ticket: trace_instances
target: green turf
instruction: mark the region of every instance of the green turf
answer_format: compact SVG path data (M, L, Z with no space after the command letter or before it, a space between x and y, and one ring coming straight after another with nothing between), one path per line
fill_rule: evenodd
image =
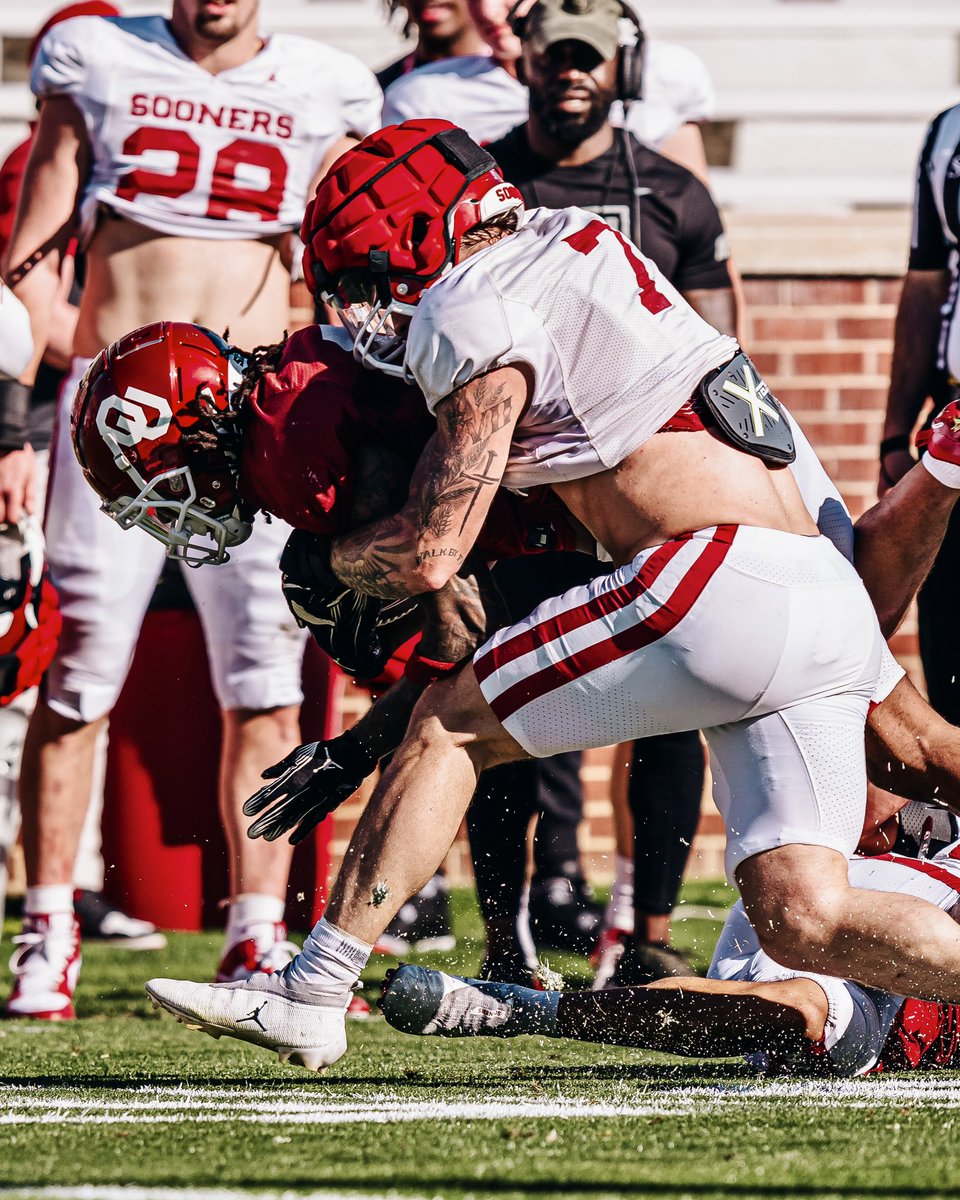
M204 977L220 949L215 935L176 935L165 952L140 955L89 947L77 1002L82 1019L73 1025L0 1024L0 1184L28 1189L43 1185L116 1184L285 1190L328 1189L419 1196L566 1196L763 1197L894 1197L960 1195L958 1154L960 1077L937 1076L933 1092L918 1091L932 1076L869 1079L844 1094L820 1083L789 1087L762 1082L736 1062L692 1064L624 1050L529 1039L458 1041L404 1037L378 1019L351 1026L351 1052L323 1077L281 1066L265 1053L239 1042L210 1040L150 1011L141 984L152 973ZM548 1104L563 1100L643 1110L643 1115L571 1116L517 1114L482 1120L444 1107L473 1103ZM466 896L456 896L460 946L443 964L470 971L477 965L479 922ZM704 966L717 923L701 920L677 923L678 940ZM374 1107L403 1111L418 1106L440 1106L429 1119L372 1121ZM689 903L721 905L729 900L725 889L695 884L684 893ZM586 977L583 961L559 956L553 963L573 982ZM365 978L371 998L390 960L377 958ZM343 1111L362 1119L343 1124ZM336 1104L335 1123L323 1123Z

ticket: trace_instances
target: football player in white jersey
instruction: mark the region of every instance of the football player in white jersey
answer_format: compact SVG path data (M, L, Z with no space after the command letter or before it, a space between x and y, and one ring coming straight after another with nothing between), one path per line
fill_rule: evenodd
M72 996L80 961L69 880L87 798L95 741L122 684L164 554L160 546L116 544L118 528L99 513L72 454L67 427L72 395L92 356L131 327L162 317L197 319L248 348L277 340L287 323L293 238L310 190L327 160L378 125L381 94L371 73L352 57L310 40L289 35L259 36L257 0L175 0L171 17L75 18L50 30L35 56L31 85L41 102L39 125L23 186L23 201L6 259L5 277L30 312L37 359L43 351L62 251L79 223L87 271L52 471L47 514L48 554L64 610L64 636L28 734L21 779L28 883L23 939L8 1015L59 1019L73 1016ZM289 853L286 848L253 845L243 835L239 806L258 783L260 769L297 742L302 639L282 599L276 568L285 530L265 525L238 551L224 573L185 573L204 627L215 690L223 712L221 810L233 863L227 942L217 977L233 978L287 961L289 951L282 919ZM34 362L0 401L0 521L32 507L32 455L18 422L17 403L33 378ZM117 398L114 424L119 433L149 423L150 398Z
M875 613L852 565L818 529L789 466L796 452L794 429L745 355L700 319L623 236L580 209L522 211L522 201L483 150L446 121L421 121L382 130L342 157L324 181L305 219L309 279L340 305L361 362L416 381L439 425L414 471L408 502L397 515L332 541L314 539L314 581L389 598L436 590L448 580L472 545L497 488L547 483L619 566L613 573L539 606L527 619L497 633L461 672L429 688L359 824L328 909L285 972L218 987L162 979L147 984L152 999L197 1028L251 1040L315 1070L345 1051L343 1013L353 984L386 923L435 868L456 835L479 771L500 762L686 728L703 728L713 756L715 795L727 828L727 864L766 954L794 971L820 971L903 995L960 1000L960 931L947 914L917 897L851 888L847 866L863 825L867 779L861 741L868 706L888 695L896 678L881 678L885 652ZM252 1004L260 1004L258 1029L245 1025Z
M491 49L491 55L465 54L428 63L394 80L385 90L383 121L384 125L422 117L443 116L464 128L481 144L497 140L528 118L528 92L517 76L522 46L508 19L524 9L505 0L468 0L475 25ZM644 39L637 56L642 55L642 96L630 103L626 114L618 101L611 118L615 124L625 124L635 136L705 179L707 167L699 125L711 117L715 103L713 86L702 60L683 46Z
M515 985L467 979L407 964L389 975L382 1003L388 1022L406 1033L452 1037L533 1035L624 1045L691 1057L743 1056L764 1072L853 1076L876 1070L956 1068L960 1059L960 1005L911 999L815 972L790 970L766 954L739 900L728 915L715 948L708 977L679 977L643 986L618 988L603 993L538 991ZM955 841L927 859L888 854L873 858L851 857L848 869L852 888L898 894L929 902L960 921L960 845Z

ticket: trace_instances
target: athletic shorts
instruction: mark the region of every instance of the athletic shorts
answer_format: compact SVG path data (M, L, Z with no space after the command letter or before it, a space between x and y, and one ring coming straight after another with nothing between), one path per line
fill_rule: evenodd
M817 983L827 996L828 1010L823 1046L835 1072L847 1076L863 1074L877 1064L904 1005L904 997L865 987L849 980L784 968L764 952L739 900L730 912L716 945L708 978L753 982L771 982L805 977ZM849 867L850 884L855 887L910 895L946 910L953 909L960 897L960 864L945 852L929 862L889 855L872 858L852 857ZM756 1066L770 1066L763 1056L749 1056Z
M100 510L100 499L84 479L72 448L69 425L72 401L88 360L75 359L63 386L52 450L45 520L48 563L60 596L63 628L59 649L45 679L46 702L64 717L90 722L111 711L128 671L142 623L164 561L164 546L140 530L124 530ZM222 709L262 710L300 703L304 633L296 625L282 596L277 562L290 529L280 521L257 521L250 539L233 551L226 565L182 569L203 627L214 689Z
M503 725L527 752L537 757L690 729L703 729L710 751L715 800L727 826L726 867L731 880L740 861L782 844L819 844L849 856L857 845L864 820L866 780L863 734L868 705L875 693L884 643L871 602L855 570L825 537L805 537L754 527L721 526L694 532L641 552L631 564L540 605L526 620L500 631L476 653L473 666L484 696Z

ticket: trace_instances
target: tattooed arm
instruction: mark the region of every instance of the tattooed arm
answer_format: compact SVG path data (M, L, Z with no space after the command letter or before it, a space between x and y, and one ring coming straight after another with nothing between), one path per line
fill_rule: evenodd
M526 368L508 366L480 375L449 395L436 409L438 432L429 440L413 473L407 502L397 515L380 520L335 540L330 565L341 581L356 590L387 599L439 590L456 572L474 544L503 475L514 430L529 395L530 377Z

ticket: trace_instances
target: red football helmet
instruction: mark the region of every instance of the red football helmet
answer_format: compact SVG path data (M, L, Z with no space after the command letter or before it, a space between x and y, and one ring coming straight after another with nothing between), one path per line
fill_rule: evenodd
M7 706L24 691L38 684L54 656L62 624L57 592L51 583L44 564L44 541L39 525L33 518L26 517L20 524L0 523L0 708Z
M524 208L520 192L504 180L491 156L458 127L445 120L422 119L380 129L339 158L321 182L305 216L300 235L305 244L304 275L315 295L336 305L353 337L357 360L406 379L403 341L393 327L392 314L412 315L422 292L459 261L463 236L474 227L496 215Z
M103 350L86 371L74 401L71 420L72 442L86 479L103 500L102 509L124 528L140 527L166 545L168 555L195 565L227 561L227 548L244 542L252 527L239 505L238 478L241 435L233 398L247 364L247 357L205 327L179 322L158 322L140 327Z

